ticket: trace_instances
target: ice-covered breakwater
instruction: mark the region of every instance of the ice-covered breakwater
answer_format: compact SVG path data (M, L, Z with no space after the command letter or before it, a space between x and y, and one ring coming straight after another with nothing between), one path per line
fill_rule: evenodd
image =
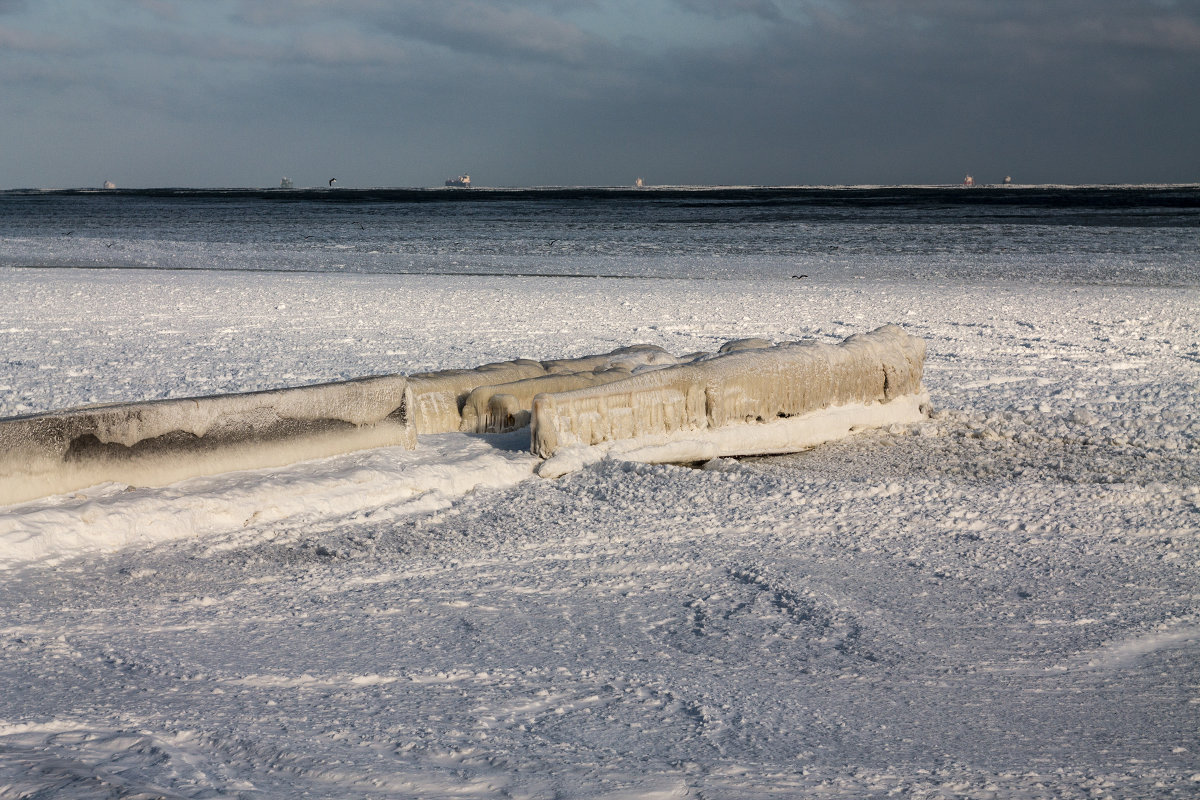
M414 420L418 433L436 433L456 431L471 433L496 433L527 427L533 398L538 393L559 392L585 385L598 385L630 376L635 369L677 364L681 361L662 348L645 343L617 349L611 352L570 359L539 361L524 359L488 364L472 369L412 374L409 378L414 394Z
M0 505L76 490L106 481L157 486L199 475L283 465L309 459L384 446L416 447L416 432L411 420L412 392L404 375L387 375L319 385L237 394L105 405L0 420Z
M656 462L689 462L723 456L790 452L847 435L855 429L915 421L926 415L929 399L921 386L925 349L924 342L891 324L833 345L808 341L769 346L759 341L730 342L717 356L699 356L688 363L641 373L608 385L537 396L532 405L532 451L551 460L538 471L545 476L558 475L610 451L629 459Z
M417 447L417 433L498 433L530 427L532 454L547 459L538 472L552 478L611 453L636 461L689 462L721 456L790 452L844 436L856 429L914 421L925 415L929 397L921 388L925 343L893 325L831 345L810 341L776 344L757 339L732 340L716 352L677 357L653 345L634 345L603 354L541 362L525 359L483 365L474 369L361 378L343 382L249 393L87 407L0 421L0 503L13 503L113 480L134 485L162 485L193 476L287 464L308 459L385 446Z

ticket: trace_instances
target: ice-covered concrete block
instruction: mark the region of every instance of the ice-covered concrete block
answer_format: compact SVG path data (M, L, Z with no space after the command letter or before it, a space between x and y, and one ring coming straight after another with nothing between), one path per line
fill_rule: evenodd
M764 348L741 349L722 355L639 374L612 384L538 396L533 401L531 449L538 456L549 457L561 448L645 437L685 435L736 425L761 424L834 407L886 403L900 397L920 394L925 347L923 342L895 326L885 326L870 333L852 336L837 346L807 341ZM737 436L722 436L723 447L736 446ZM721 455L740 454L735 450Z
M477 397L470 422L464 422L463 416L467 401L472 392L482 387L506 386L520 381L552 375L602 371L613 368L635 369L639 367L675 364L678 360L662 348L647 344L637 344L605 353L569 359L558 359L541 362L525 359L487 364L475 368L413 374L409 376L414 395L414 420L417 432L422 434L477 430L488 405L487 397ZM529 412L532 395L524 391L500 390L519 398L530 397L518 411Z
M318 385L237 394L93 406L0 420L0 505L75 490L109 480L137 485L163 485L192 476L288 464L297 461L384 446L416 447L416 432L411 420L412 394L406 377L393 374Z
M537 472L541 477L555 478L606 458L647 463L699 463L724 456L764 455L796 452L847 436L859 430L915 422L926 418L929 399L927 392L901 396L885 403L855 403L823 409L759 424L733 425L719 428L648 435L589 446L575 445L561 448L538 466Z
M461 429L463 404L471 391L480 386L502 384L547 374L541 362L525 359L488 364L472 369L463 369L411 374L408 380L414 397L413 419L418 434L456 432Z
M557 393L580 388L601 385L630 377L632 373L628 368L621 367L597 371L550 374L504 384L477 387L467 396L462 409L461 431L477 433L501 433L518 429L529 425L533 399L539 393Z

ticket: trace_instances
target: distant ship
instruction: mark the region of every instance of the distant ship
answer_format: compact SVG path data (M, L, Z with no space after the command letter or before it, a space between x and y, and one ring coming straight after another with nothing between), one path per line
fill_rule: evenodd
M116 189L116 184L109 180L105 180L103 184L103 189Z
M281 180L279 188L284 189L290 189L294 188L292 180L284 176Z
M639 177L635 179L635 188L644 188L644 183L643 178Z
M966 187L973 187L975 182L973 177L969 174L964 177L963 186Z
M1007 186L1012 184L1012 180L1011 176L1006 176L1003 181L1003 184Z
M445 180L445 186L450 187L470 188L471 184L470 175L465 174Z

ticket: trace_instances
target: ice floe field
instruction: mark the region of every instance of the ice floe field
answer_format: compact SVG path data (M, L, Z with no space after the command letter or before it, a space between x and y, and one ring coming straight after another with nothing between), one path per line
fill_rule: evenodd
M928 345L924 382L936 411L929 421L869 432L795 455L712 461L704 469L604 461L553 481L534 475L527 434L423 436L417 450L384 449L267 470L197 478L157 490L111 485L0 509L0 797L448 798L992 798L1195 797L1200 790L1200 291L1195 287L952 280L690 280L0 268L0 273L0 417L97 402L242 391L373 374L468 366L501 359L577 356L644 341L683 355L743 336L831 341L895 322Z

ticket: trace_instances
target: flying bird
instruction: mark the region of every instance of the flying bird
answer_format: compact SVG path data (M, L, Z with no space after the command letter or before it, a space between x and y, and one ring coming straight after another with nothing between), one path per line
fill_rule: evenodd
M336 178L330 178L328 182L328 183L331 188L333 185L337 180Z

